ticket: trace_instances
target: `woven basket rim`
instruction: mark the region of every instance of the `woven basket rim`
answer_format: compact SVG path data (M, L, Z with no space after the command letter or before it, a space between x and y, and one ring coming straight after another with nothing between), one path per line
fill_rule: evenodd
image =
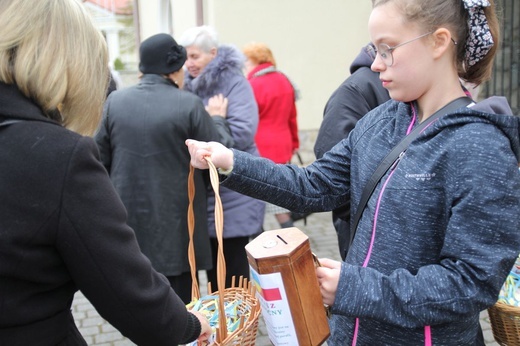
M497 302L490 308L494 308L501 312L517 316L520 316L520 307L518 307L501 302Z

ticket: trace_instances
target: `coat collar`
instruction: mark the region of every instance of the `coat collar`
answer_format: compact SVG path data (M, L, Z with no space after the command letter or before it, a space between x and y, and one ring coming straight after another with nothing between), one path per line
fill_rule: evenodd
M177 88L179 87L175 84L175 83L161 75L155 74L145 74L141 77L140 84L163 84L173 86Z
M43 121L58 124L58 123L46 117L40 107L35 103L24 95L22 93L14 84L6 84L0 81L0 116L7 118L26 120Z
M214 95L218 92L219 85L228 81L236 76L243 76L242 68L244 67L245 57L236 47L228 45L221 45L218 48L216 57L205 67L200 75L195 78L191 76L187 71L185 75L184 86L185 90L192 92L202 98L210 97Z
M272 64L267 62L258 65L248 73L247 79L252 79L252 78L271 73L276 72L278 72L277 71L276 67Z

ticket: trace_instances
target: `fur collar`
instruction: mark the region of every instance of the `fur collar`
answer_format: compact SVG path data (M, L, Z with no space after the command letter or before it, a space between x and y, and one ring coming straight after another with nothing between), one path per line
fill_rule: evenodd
M235 47L226 45L222 45L218 49L216 57L205 67L203 71L198 77L194 78L186 71L184 89L193 92L202 98L211 97L217 93L219 84L227 81L235 75L243 75L242 69L243 69L245 58L241 52Z

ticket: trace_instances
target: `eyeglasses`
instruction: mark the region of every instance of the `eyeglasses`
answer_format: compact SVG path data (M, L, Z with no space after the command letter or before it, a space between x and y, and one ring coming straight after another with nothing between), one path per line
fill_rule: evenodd
M371 45L370 44L369 49L373 50L373 55L375 58L378 52L382 60L388 67L392 66L394 62L393 58L392 51L399 47L420 39L433 33L433 31L432 31L415 38L402 43L392 47L384 43L379 44L377 49Z

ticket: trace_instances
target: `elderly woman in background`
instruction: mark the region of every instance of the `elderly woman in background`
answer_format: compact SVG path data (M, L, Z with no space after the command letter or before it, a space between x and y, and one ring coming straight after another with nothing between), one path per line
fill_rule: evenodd
M179 43L187 49L187 59L185 65L187 72L184 85L184 89L192 92L202 98L205 105L213 95L221 94L228 99L227 115L226 119L230 128L234 142L233 148L242 151L258 156L258 151L254 139L258 125L258 109L252 89L242 72L245 59L242 53L232 46L219 44L216 31L212 27L206 26L190 28L180 36ZM261 232L264 219L265 203L222 187L220 193L224 211L224 253L226 260L226 286L230 285L232 276L249 278L249 265L244 247L249 241L250 237ZM212 245L213 259L213 269L207 271L208 281L216 285L216 270L217 242L214 223L214 197L211 192L208 202L208 227Z
M296 104L297 96L296 89L288 78L277 69L275 60L271 50L265 43L251 43L242 48L246 57L245 70L249 81L253 89L259 110L259 124L255 139L261 156L268 158L277 163L285 164L289 162L293 154L299 147ZM292 227L293 223L289 210L268 203L266 207L267 212L274 215L282 228Z
M90 136L98 126L107 89L109 75L105 39L95 28L81 3L75 0L0 1L0 20L2 27L0 38L0 151L0 193L2 200L0 207L0 345L87 345L74 323L71 308L74 295L80 289L101 316L137 345L173 345L207 339L211 329L205 318L188 312L183 302L171 288L167 279L156 271L140 250L134 232L127 224L126 211L99 159L98 148Z

